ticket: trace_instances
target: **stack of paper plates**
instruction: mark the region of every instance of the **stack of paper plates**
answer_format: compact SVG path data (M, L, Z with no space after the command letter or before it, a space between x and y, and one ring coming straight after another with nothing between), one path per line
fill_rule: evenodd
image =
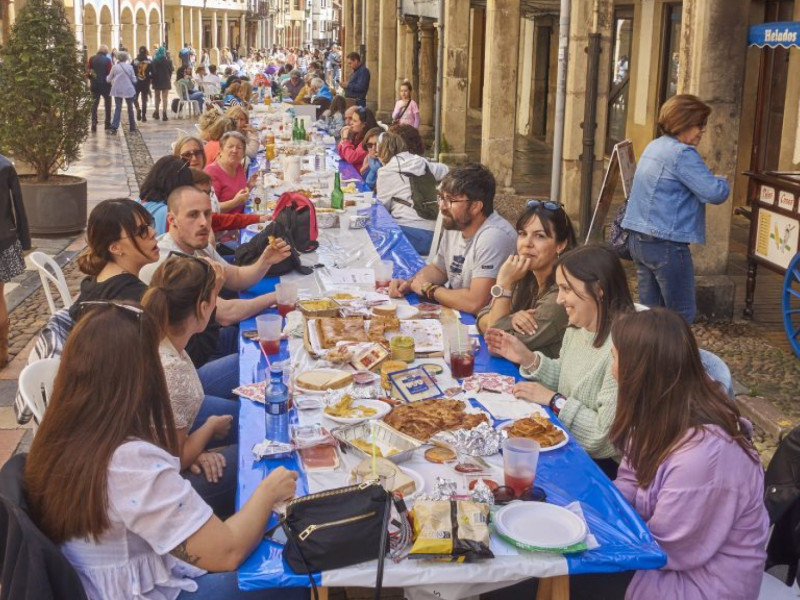
M575 514L564 508L550 504L538 502L516 502L503 507L494 514L494 522L498 533L509 542L520 548L528 550L555 550L564 549L584 541L587 535L586 523Z

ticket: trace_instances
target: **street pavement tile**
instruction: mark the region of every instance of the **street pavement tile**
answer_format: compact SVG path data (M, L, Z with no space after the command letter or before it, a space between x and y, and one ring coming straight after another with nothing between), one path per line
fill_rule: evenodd
M15 429L11 430L0 430L0 464L3 464L12 456L19 445L26 431L25 429Z

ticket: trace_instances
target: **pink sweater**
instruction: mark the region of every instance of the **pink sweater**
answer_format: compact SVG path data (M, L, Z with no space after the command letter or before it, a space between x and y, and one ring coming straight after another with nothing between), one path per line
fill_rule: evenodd
M399 120L401 124L408 124L418 129L420 121L419 112L416 102L412 99L407 109L403 113ZM392 119L397 119L405 104L404 100L398 100L395 105L392 115Z
M704 426L704 431L669 455L659 467L651 485L645 490L637 486L635 473L625 458L621 463L615 485L641 516L668 558L666 566L659 570L637 571L627 591L626 599L653 598L692 600L723 598L730 600L752 600L758 596L766 556L765 547L769 524L763 500L764 476L760 462L753 460L716 425Z
M234 177L228 175L216 161L206 166L204 170L212 178L212 186L220 202L225 202L230 200L241 190L247 187L247 179L242 165L237 166L236 173ZM242 205L228 211L232 213L242 213L244 208Z

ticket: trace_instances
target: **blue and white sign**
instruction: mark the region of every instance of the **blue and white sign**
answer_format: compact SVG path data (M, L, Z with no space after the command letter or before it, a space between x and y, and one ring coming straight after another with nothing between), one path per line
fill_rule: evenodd
M751 26L749 30L748 41L748 46L769 47L800 47L800 22L772 22Z

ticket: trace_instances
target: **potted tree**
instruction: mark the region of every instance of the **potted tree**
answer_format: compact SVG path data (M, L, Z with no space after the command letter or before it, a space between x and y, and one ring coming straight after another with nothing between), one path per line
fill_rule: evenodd
M86 71L61 0L28 0L19 12L6 46L0 49L0 149L32 168L34 175L20 176L23 200L32 234L57 234L77 232L85 229L87 210L87 182L82 178L57 173L79 157L81 145L86 140L92 99L86 85Z

